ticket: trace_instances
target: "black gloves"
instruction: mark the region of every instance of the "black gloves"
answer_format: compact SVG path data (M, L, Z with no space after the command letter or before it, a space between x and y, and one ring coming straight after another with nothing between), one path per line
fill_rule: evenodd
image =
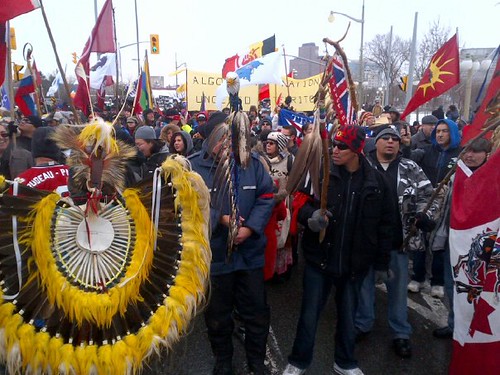
M318 209L313 212L312 216L308 220L308 227L314 232L319 232L323 229L325 229L328 225L328 217L332 217L332 213L330 211L326 210L324 214L321 213L321 209Z
M424 232L431 232L436 226L436 222L430 219L429 218L426 214L422 212L418 212L415 217L415 225L416 227Z
M8 129L9 135L10 137L15 134L17 133L18 126L16 125L14 121L10 121L8 124Z

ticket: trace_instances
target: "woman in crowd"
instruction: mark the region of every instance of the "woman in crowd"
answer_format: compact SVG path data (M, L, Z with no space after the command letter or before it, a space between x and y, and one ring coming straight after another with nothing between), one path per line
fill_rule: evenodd
M270 167L270 175L277 187L277 191L274 195L275 203L275 209L282 211L282 206L284 202L285 213L284 217L279 214L276 233L277 239L276 248L268 251L276 253L274 267L270 264L266 264L266 268L273 267L271 277L274 273L278 279L284 276L291 267L293 263L292 249L288 236L290 223L289 198L286 189L287 180L293 161L293 156L287 151L288 137L280 132L270 132L267 137L265 149L267 160Z
M181 129L178 125L170 123L165 126L161 129L160 138L164 143L165 145L169 146L171 142L173 135L174 134L181 131Z
M169 149L171 153L180 154L178 155L188 156L192 153L193 149L193 141L191 137L187 132L183 131L175 132L172 137L169 145Z
M168 151L163 148L164 144L163 141L156 139L156 134L153 128L149 126L140 126L135 133L135 144L141 155L138 158L140 167L139 168L140 179L152 178L155 169L163 163L168 155Z

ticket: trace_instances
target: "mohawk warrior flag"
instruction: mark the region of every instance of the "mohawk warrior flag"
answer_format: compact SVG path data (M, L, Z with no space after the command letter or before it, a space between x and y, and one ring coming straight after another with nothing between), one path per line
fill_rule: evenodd
M89 75L90 71L89 60L91 52L103 53L112 52L116 52L116 48L113 21L113 15L112 0L106 0L95 25L81 55L80 59L77 64L75 71L78 81L78 88L74 100L75 106L83 111L87 115L89 114L90 94L90 90Z
M452 38L447 41L434 55L422 78L414 95L401 115L401 120L420 106L434 98L442 94L460 82L459 53L457 35L455 34Z
M339 58L333 57L330 61L327 70L327 74L331 74L331 77L328 83L335 110L340 124L342 126L355 123L356 119L356 111L352 104L352 103L347 76L342 60Z
M246 65L252 61L265 55L270 53L275 52L275 34L273 36L262 41L255 43L250 46L248 51L244 51L226 59L224 65L222 69L222 77L225 78L228 72L235 71L240 68Z
M2 0L2 4L0 8L0 22L4 22L14 18L18 16L29 12L40 7L40 2L37 0Z
M500 152L496 151L487 162L473 173L463 162L459 161L453 187L449 244L450 244L450 259L455 282L454 305L455 320L453 352L450 367L450 375L500 374L500 240L498 236L500 225L500 187L498 183L500 179Z

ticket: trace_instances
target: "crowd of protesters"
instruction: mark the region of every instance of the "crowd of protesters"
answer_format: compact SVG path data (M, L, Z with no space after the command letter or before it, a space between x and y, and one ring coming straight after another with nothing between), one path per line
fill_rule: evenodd
M211 300L205 314L208 333L216 361L214 374L232 374L232 345L233 315L243 321L247 341L245 347L250 368L255 375L265 373L264 361L270 310L265 297L265 282L286 282L300 257L298 249L302 247L305 264L302 306L295 340L284 375L303 374L311 363L318 318L334 285L337 310L334 371L339 374L363 374L354 355L355 343L370 333L374 322L375 283L386 282L388 294L388 323L393 335L393 348L398 357L407 358L412 356L410 340L412 328L408 319L407 292L420 293L430 281L431 297L453 299L448 245L450 188L445 188L434 203L424 210L435 188L445 177L460 153L461 130L464 124L459 120L457 108L451 104L445 114L442 106L412 125L402 121L396 108L376 103L359 114L359 125L337 128L332 118L330 143L331 167L327 210L324 215L308 181L295 195L289 195L285 187L303 138L313 131L314 123L298 128L279 122L279 107L272 109L264 103L248 109L253 155L251 166L241 177L246 199L241 209L245 221L237 238L238 252L228 264L223 250L227 241L227 214L222 207L214 213L211 242L213 255ZM208 145L209 138L219 148L229 109L188 113L184 108L148 109L136 116L126 107L117 119L115 110L94 114L113 124L117 138L137 148L137 155L128 165L130 171L129 186L151 177L155 170L171 153L189 157L194 170L201 174L210 189L213 182L213 166L217 161L216 153ZM71 112L56 111L45 117L27 116L11 119L6 112L0 120L0 174L33 187L65 193L69 172L64 163L65 155L51 139L52 128L76 123ZM472 144L463 160L472 171L484 164L492 148L489 141L481 139ZM448 325L433 331L436 338L451 338L453 330L453 309L451 305ZM318 241L318 233L326 232L324 241ZM59 180L50 184L50 176Z

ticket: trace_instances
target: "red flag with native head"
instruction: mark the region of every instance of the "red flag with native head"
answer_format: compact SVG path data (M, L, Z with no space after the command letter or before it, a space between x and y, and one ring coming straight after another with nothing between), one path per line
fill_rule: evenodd
M500 186L498 182L500 178L500 152L496 151L486 163L473 172L460 160L453 184L449 240L451 265L454 279L454 337L453 352L449 370L450 375L500 374L500 368L500 240L498 236L500 227Z
M421 80L416 91L401 116L401 120L420 106L434 98L442 94L460 82L459 59L459 55L457 35L455 34L452 38L447 41L434 55Z

